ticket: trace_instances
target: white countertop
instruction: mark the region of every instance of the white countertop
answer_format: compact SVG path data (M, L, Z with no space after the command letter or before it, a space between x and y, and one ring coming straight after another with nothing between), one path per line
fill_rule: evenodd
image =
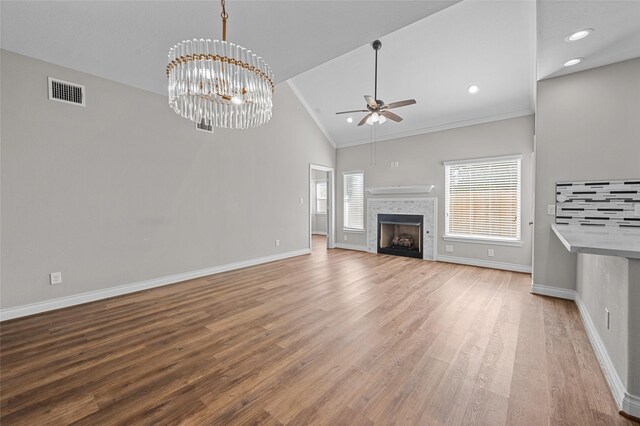
M618 228L592 227L565 225L551 224L552 229L568 251L576 253L583 253L614 256L624 257L636 259L640 259L640 228L636 229L632 228Z

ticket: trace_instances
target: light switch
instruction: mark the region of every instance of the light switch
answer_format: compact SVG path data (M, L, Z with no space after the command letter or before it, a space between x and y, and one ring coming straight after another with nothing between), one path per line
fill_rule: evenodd
M555 205L548 205L547 211L548 215L555 215Z

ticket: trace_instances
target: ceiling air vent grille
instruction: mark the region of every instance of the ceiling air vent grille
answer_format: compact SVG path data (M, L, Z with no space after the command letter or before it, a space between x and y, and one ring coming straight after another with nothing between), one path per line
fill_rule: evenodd
M49 77L48 80L49 99L51 100L68 103L81 106L85 106L85 87L81 85L76 84Z
M204 120L203 118L200 122L196 123L196 129L198 130L207 132L212 133L214 132L212 124L207 125Z

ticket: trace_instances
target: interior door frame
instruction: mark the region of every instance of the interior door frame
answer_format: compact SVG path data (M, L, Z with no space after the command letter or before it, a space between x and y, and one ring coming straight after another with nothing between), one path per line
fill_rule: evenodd
M309 168L309 206L308 210L309 226L309 249L312 249L312 208L314 200L312 198L312 190L311 186L313 182L313 170L327 172L328 179L327 182L327 248L331 249L335 248L335 172L334 168L310 163Z

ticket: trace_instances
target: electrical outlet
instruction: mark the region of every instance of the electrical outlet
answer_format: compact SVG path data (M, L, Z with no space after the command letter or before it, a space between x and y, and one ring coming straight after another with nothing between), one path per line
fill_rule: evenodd
M280 241L281 240L277 239L275 241L275 246L278 247L280 246Z
M391 160L390 167L394 167L394 162L392 161Z
M633 213L635 217L640 217L640 203L636 203L635 205L634 203L634 213Z
M547 208L547 214L550 215L555 215L555 205L548 205Z
M488 249L488 255L489 257L493 257L494 255L494 249Z
M608 309L606 307L605 310L605 319L606 329L610 329L610 313Z
M455 252L454 251L454 249L453 245L445 245L445 251L451 253Z
M60 284L62 283L62 279L61 272L55 272L50 274L50 285L55 285Z
M399 167L399 163L400 162L396 161L395 162L394 168L395 166L396 168Z
M302 205L304 204L304 200L303 197L300 197L299 200L299 204Z

